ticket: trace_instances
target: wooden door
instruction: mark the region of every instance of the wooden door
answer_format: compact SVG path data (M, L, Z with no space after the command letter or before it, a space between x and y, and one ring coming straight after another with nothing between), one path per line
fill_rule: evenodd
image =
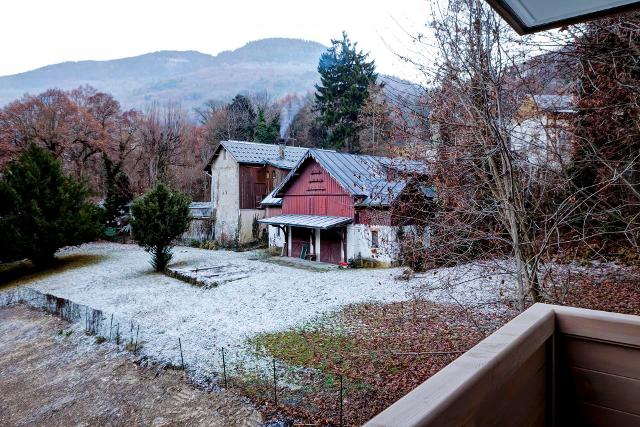
M324 262L337 264L342 261L342 229L335 230L322 230L320 240L320 261Z
M291 253L288 255L296 258L300 258L303 248L305 247L307 248L306 252L308 253L312 250L309 248L310 236L310 229L297 227L292 227L291 246Z

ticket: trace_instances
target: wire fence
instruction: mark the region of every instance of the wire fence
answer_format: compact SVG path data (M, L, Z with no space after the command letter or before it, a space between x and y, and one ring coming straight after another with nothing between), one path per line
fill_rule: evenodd
M278 418L283 416L313 425L331 425L335 426L360 425L376 413L377 409L367 404L367 400L374 392L361 381L352 381L339 375L328 373L315 369L292 366L277 360L255 355L230 357L231 351L222 347L216 349L219 353L216 365L211 367L212 377L208 379L210 386L228 389L248 397L267 415ZM73 324L81 326L87 336L95 336L96 343L109 342L136 355L141 355L144 346L143 335L145 331L138 322L121 318L73 301L27 287L20 287L0 293L0 306L23 304L43 310ZM174 354L156 355L157 360L151 361L158 365L190 372L190 359L183 346L182 338L178 337ZM179 365L168 361L176 360L179 352Z

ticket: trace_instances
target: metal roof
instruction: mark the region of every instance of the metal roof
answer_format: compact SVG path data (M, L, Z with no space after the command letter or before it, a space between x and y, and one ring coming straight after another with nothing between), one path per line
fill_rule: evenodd
M341 226L346 225L352 222L352 218L348 217L322 216L314 215L286 214L258 220L258 222L263 224L280 225L293 226L307 228L311 228L328 229Z
M282 198L276 197L274 195L273 191L267 195L261 202L261 205L266 206L281 206L282 204Z
M419 161L335 152L329 150L309 149L287 176L272 192L272 196L279 196L281 192L307 159L311 158L318 162L345 190L351 194L362 199L356 204L366 206L377 206L390 204L404 189L410 175L425 175L428 169L424 163ZM400 175L391 180L388 176Z
M192 217L197 218L208 218L212 216L213 206L212 202L191 202L189 206L190 213Z
M210 171L212 162L222 148L226 149L238 163L263 165L269 164L282 169L292 169L295 165L306 153L309 149L302 147L283 146L285 156L281 156L281 146L277 144L265 144L252 142L228 140L229 141L221 141L218 147L204 169L206 171Z
M541 94L532 96L534 102L541 110L565 113L574 113L577 111L574 98L572 96L562 95Z

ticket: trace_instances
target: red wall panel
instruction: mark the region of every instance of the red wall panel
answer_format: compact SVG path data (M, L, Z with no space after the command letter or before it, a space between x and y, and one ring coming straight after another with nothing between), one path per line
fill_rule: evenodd
M302 214L331 216L354 217L353 197L347 192L315 161L311 160L304 166L295 180L285 193L283 199L282 214Z

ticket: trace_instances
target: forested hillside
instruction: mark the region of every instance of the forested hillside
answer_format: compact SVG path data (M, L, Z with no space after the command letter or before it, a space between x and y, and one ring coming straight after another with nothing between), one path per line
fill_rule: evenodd
M154 101L179 103L186 108L195 107L210 99L230 99L238 93L266 92L276 98L287 94L311 91L318 78L317 68L319 55L327 48L320 43L294 39L275 38L250 42L238 49L213 56L194 51L161 51L128 58L105 61L90 61L66 62L47 66L27 72L9 76L0 77L0 105L4 105L27 93L36 94L50 88L68 90L84 85L90 85L101 91L110 93L127 108L140 108Z

